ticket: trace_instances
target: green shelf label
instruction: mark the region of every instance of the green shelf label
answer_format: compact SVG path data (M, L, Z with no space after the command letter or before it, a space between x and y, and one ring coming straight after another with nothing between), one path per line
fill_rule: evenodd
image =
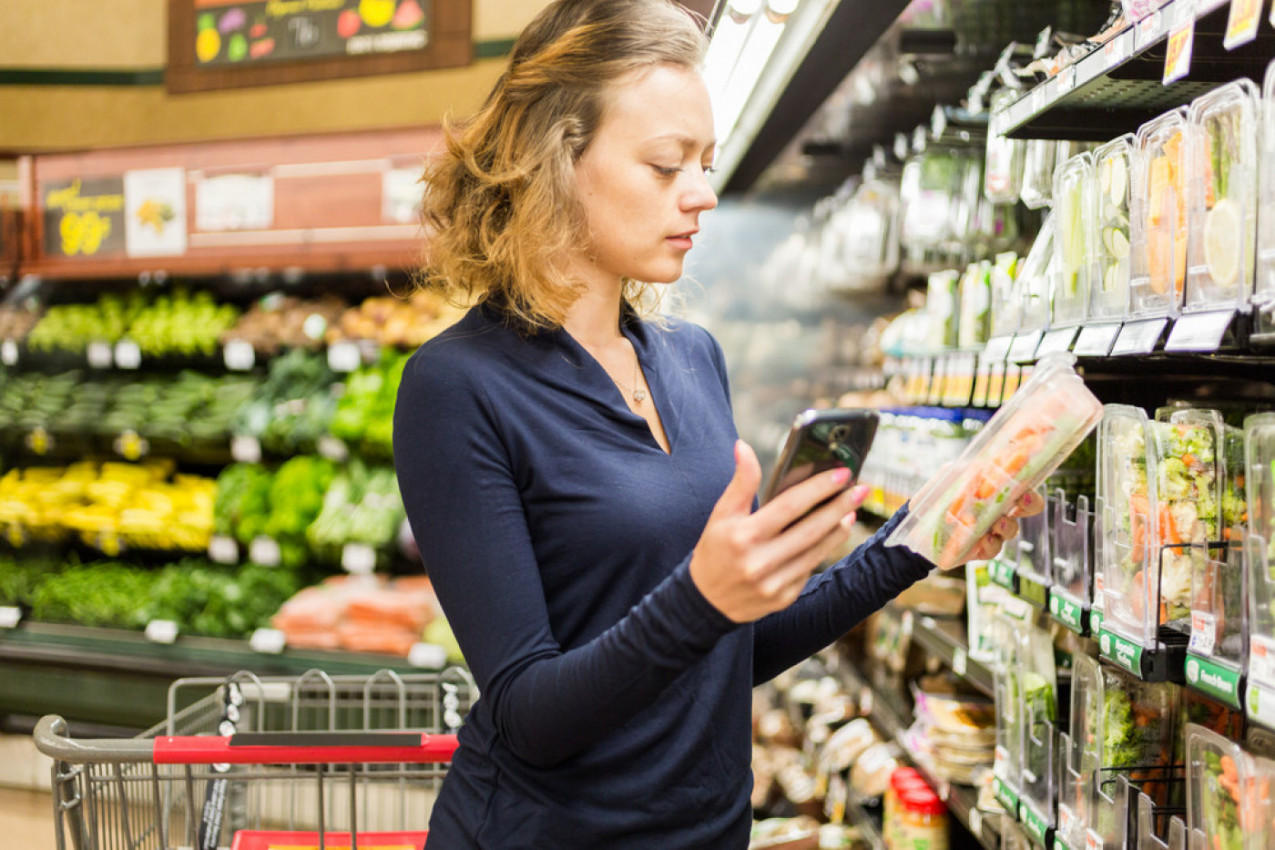
M1013 813L1017 812L1019 800L1018 794L1003 781L998 777L994 777L994 795L1007 812Z
M1103 613L1100 609L1092 608L1090 614L1090 630L1091 634L1096 635L1100 633L1104 619Z
M1189 686L1210 696L1234 708L1238 709L1242 707L1239 690L1241 676L1239 672L1229 669L1210 660L1188 653L1185 667L1186 681Z
M1083 618L1084 608L1082 604L1061 591L1056 589L1051 592L1049 610L1053 619L1077 634L1085 634Z
M1044 816L1040 814L1029 801L1024 800L1019 803L1018 812L1019 820L1025 827L1029 835L1040 845L1047 846L1046 839L1050 826Z
M1010 563L999 560L993 560L988 564L989 576L992 582L1013 592L1017 592L1017 577L1016 568Z
M1100 632L1099 643L1102 657L1140 678L1142 674L1142 655L1145 648L1133 642L1102 629Z
M1049 586L1025 575L1019 573L1018 577L1019 583L1018 595L1034 606L1042 610L1046 608L1048 603Z

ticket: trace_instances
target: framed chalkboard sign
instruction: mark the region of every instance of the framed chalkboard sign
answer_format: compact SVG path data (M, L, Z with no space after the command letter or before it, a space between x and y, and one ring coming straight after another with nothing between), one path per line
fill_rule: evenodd
M277 84L461 66L471 62L471 0L197 0L169 0L168 66L166 76L168 91L176 93Z

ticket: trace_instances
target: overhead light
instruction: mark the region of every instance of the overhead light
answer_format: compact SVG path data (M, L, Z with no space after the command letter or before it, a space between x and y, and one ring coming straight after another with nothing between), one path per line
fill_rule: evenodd
M713 31L705 61L704 78L713 102L718 153L714 181L719 190L727 181L798 65L819 33L838 0L764 0L721 0L717 1L724 4Z

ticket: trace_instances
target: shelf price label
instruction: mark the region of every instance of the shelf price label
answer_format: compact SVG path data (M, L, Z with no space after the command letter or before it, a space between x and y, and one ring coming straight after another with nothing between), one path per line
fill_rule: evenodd
M1136 29L1135 50L1143 49L1158 38L1161 33L1161 12L1157 11L1139 21Z
M141 353L139 345L134 340L123 339L116 344L113 353L115 365L120 369L133 370L140 368L141 362Z
M11 629L16 628L21 619L21 609L15 606L0 606L0 629Z
M258 628L252 634L249 641L251 649L256 652L266 654L280 654L286 646L286 637L282 631L269 628Z
M223 535L215 535L209 540L208 555L209 559L216 563L231 564L237 564L239 559L239 549L237 541L231 537Z
M1231 0L1226 31L1223 43L1225 48L1229 50L1254 40L1256 37L1260 19L1263 0ZM1275 15L1274 7L1271 15Z
M5 366L12 367L18 363L19 355L19 351L17 343L12 339L5 339L0 344L0 362Z
M152 620L146 624L145 633L146 639L154 643L169 644L175 643L179 630L177 623L170 620Z
M106 341L95 341L88 344L86 356L89 367L96 369L110 369L113 363L113 349L110 343Z
M260 536L253 539L249 551L249 560L263 566L278 566L281 561L281 551L278 542L271 537Z
M372 547L364 544L348 543L343 547L341 561L344 570L354 575L369 575L375 570L376 562L376 552Z
M1113 36L1103 45L1103 71L1108 71L1126 60L1130 56L1134 33L1133 29Z
M140 436L135 430L130 429L121 433L114 442L114 447L117 454L129 461L136 461L147 454L149 450L149 442Z
M262 451L259 440L255 437L248 435L237 435L232 438L231 445L231 455L236 462L245 463L257 463L261 461Z
M335 372L342 373L355 371L362 363L362 354L358 345L353 342L338 342L329 347L327 353L329 367Z
M251 343L244 340L228 340L223 349L223 356L226 368L232 371L250 371L255 365L255 350Z
M1169 33L1167 44L1164 72L1162 83L1166 85L1181 79L1188 75L1192 57L1195 20L1194 3L1185 3L1183 13L1179 15L1180 21Z

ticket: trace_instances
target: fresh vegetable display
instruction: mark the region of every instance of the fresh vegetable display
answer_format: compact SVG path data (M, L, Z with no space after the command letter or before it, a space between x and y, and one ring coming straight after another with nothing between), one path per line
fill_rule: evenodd
M1037 487L1085 437L1101 418L1102 407L1064 357L1045 358L1010 402L1000 409L969 445L949 471L937 479L912 502L911 512L888 539L888 545L906 545L944 569L963 563L979 539L1026 492Z
M28 335L42 315L38 310L29 308L25 306L5 305L0 307L0 339L21 341Z
M1254 334L1262 336L1275 333L1275 170L1265 164L1275 161L1275 61L1267 66L1262 89L1262 125L1259 133L1260 157L1263 164L1259 169L1259 198L1257 262L1253 300L1254 310Z
M1186 109L1173 110L1142 126L1136 136L1138 177L1133 184L1141 192L1135 200L1133 258L1131 269L1132 316L1153 316L1170 314L1181 304L1186 273L1188 227L1186 138L1188 133Z
M142 610L144 620L161 619L175 621L183 632L213 637L232 638L247 638L258 628L269 626L271 617L283 602L299 589L300 581L292 571L248 563L238 567L227 567L192 558L164 567L156 576Z
M414 349L443 331L462 316L464 311L448 304L439 294L426 290L416 290L407 298L381 296L365 299L361 304L347 309L324 336L329 344L349 340L373 340L383 346Z
M1082 152L1060 164L1054 176L1054 212L1057 230L1054 238L1052 326L1073 325L1085 319L1089 296L1091 269L1096 240L1093 229L1094 161L1091 152Z
M274 293L260 299L230 328L221 333L220 340L223 344L237 339L249 343L257 355L274 356L286 349L300 348L316 350L323 345L325 337L347 308L346 302L337 296L327 295L314 299L306 299Z
M1096 190L1094 208L1098 238L1094 246L1097 262L1094 279L1091 283L1089 315L1095 319L1121 319L1129 307L1130 253L1131 234L1130 215L1130 197L1135 138L1132 134L1125 134L1098 148L1095 152Z
M1238 744L1204 728L1192 724L1186 727L1187 775L1187 824L1192 847L1198 841L1209 850L1241 850L1264 847L1272 825L1270 796L1271 780L1275 773L1275 763L1246 753Z
M348 376L330 423L330 433L370 457L385 459L392 458L392 440L393 412L401 377L410 354L384 350L377 364L358 369Z
M1189 141L1191 240L1189 282L1185 298L1185 309L1244 305L1251 290L1254 272L1257 204L1258 126L1261 115L1260 94L1254 82L1243 77L1197 98L1191 105L1188 115L1190 135Z
M269 497L270 511L263 524L261 533L277 542L280 549L280 563L287 567L301 566L309 560L309 551L307 547L307 529L318 516L325 504L325 496L337 475L335 463L318 456L301 455L292 458L281 465L271 480Z
M405 515L394 472L391 467L372 467L354 458L334 480L323 499L322 510L308 529L306 536L314 553L331 562L339 562L343 545L349 543L365 544L381 551L396 540Z
M268 376L258 387L251 401L240 408L232 427L236 434L256 437L267 452L283 455L314 451L319 437L326 435L336 404L330 389L336 377L323 357L300 349L295 349L271 361Z
M28 347L35 351L84 352L92 341L116 342L126 337L136 342L142 354L148 356L184 355L210 355L215 353L219 335L237 320L240 311L233 305L217 303L207 291L191 293L182 287L150 299L139 291L127 295L105 294L92 304L52 305L26 338Z
M270 515L270 496L273 477L263 465L255 463L236 463L228 466L221 472L216 483L217 492L214 504L214 533L232 537L245 546L258 536L263 535L266 523Z

